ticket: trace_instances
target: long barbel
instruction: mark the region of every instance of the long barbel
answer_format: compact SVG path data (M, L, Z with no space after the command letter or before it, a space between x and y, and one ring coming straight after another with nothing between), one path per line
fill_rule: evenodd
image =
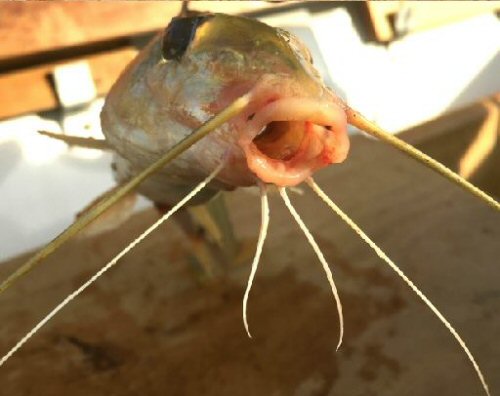
M251 94L247 93L234 101L219 113L175 145L159 159L123 185L116 189L114 193L107 196L88 212L80 217L64 231L40 250L19 268L0 284L0 294L16 281L31 270L99 216L150 176L161 169L211 132L244 110L251 100ZM367 119L358 112L345 105L346 114L349 123L382 141L400 150L453 182L500 212L500 205L495 199L442 164L395 136L383 130L375 124Z
M384 130L374 123L366 118L358 112L347 106L345 108L348 122L352 125L394 147L420 162L461 187L470 193L486 203L498 211L500 211L500 204L492 197L441 163L416 148Z
M250 102L251 96L249 93L238 98L223 110L179 142L175 145L159 159L123 185L116 189L114 193L106 196L91 209L80 217L53 240L46 245L6 279L0 285L0 294L2 293L18 279L30 271L44 259L49 256L70 239L118 201L136 188L136 187L150 176L164 167L208 134L238 114L246 108Z

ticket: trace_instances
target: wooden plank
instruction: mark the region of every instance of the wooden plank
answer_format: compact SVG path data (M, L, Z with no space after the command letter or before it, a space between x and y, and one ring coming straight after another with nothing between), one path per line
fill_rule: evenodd
M208 1L198 0L196 1L191 1L189 8L193 10L202 11L207 11L217 13L223 13L236 15L239 14L249 14L272 8L292 6L303 2L295 0L287 1L236 1L232 0Z
M91 2L14 2L2 4L2 11L0 15L0 70L2 65L7 72L0 74L0 101L4 104L0 109L0 119L38 111L53 109L59 105L50 78L50 74L54 66L66 63L65 59L86 60L90 63L99 94L106 94L118 74L131 59L136 52L130 47L112 51L106 48L107 53L82 57L77 56L80 50L92 54L92 48L107 40L116 40L164 28L168 21L179 12L181 2L125 2L121 3ZM254 11L275 6L274 4L255 1L237 3L224 1L219 3L207 2L198 2L191 4L190 8L203 11L239 13ZM107 47L124 47L124 40ZM39 66L30 66L34 61Z
M241 302L250 266L228 268L228 277L209 287L200 287L189 272L189 246L173 224L162 227L68 307L18 352L0 371L1 390L8 395L90 395L177 395L190 396L335 394L342 395L481 395L478 380L457 344L412 292L346 227L306 188L304 196L292 195L292 199L331 263L344 307L346 332L343 347L336 353L337 323L333 299L317 259L276 194L271 197L271 227L249 302L249 320L254 339L247 338L241 321ZM497 213L416 162L375 141L358 136L353 138L351 155L345 163L320 172L316 180L343 207L402 268L459 329L483 369L492 389L500 389L500 367L498 269L500 226ZM157 217L153 211L137 215L116 232L74 242L0 297L0 350L2 354L59 301L91 275ZM260 221L258 198L240 190L226 195L238 234L255 238ZM1 278L21 263L19 259L0 266Z
M500 197L500 185L497 172L500 167L500 108L498 94L444 115L402 132L400 136L406 141L425 152L491 195Z
M5 2L1 4L0 21L0 64L7 59L26 55L96 42L131 36L163 29L172 18L178 14L181 6L181 1L168 1L164 2L150 1L106 2L59 2ZM226 1L218 2L202 1L191 3L190 8L203 11L235 13L250 12L276 6L271 2L250 1L240 2Z
M6 2L1 4L0 21L0 61L15 57L67 47L74 46L152 31L163 28L171 18L177 14L180 8L179 2L69 2L59 2Z
M471 125L476 127L484 120L487 115L487 109L485 103L490 100L486 99L485 100L476 102L462 108L448 112L433 119L427 121L421 124L407 129L400 132L399 136L412 145L419 145L428 142L445 134L456 130L460 130Z
M50 77L54 67L66 62L48 64L20 71L0 75L0 111L0 119L11 117L27 113L52 109L59 106L58 100ZM106 94L122 70L137 54L137 50L133 48L126 48L92 56L72 61L80 61L84 60L88 62L96 85L97 93L101 95Z
M395 14L399 8L399 1L391 1L391 0L380 2L375 2L367 0L365 3L369 14L376 39L381 42L387 42L394 38L394 31L391 23L390 16Z

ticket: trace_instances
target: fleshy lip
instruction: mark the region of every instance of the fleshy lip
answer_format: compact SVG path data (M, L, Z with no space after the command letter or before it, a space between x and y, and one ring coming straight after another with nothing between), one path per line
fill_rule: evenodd
M349 140L347 134L347 123L344 109L332 101L319 100L311 98L297 97L286 97L277 99L267 103L257 111L247 120L239 138L238 143L244 152L246 157L248 167L260 180L280 186L294 186L302 182L314 172L333 163L340 163L346 158L349 148Z

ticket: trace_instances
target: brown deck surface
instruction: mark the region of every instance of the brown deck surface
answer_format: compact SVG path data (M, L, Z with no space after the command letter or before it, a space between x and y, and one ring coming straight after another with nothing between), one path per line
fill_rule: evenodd
M161 228L52 321L0 370L0 395L287 395L442 395L482 395L480 385L469 363L452 337L411 291L344 225L308 190L303 196L292 195L293 202L316 237L332 267L345 309L345 342L339 352L335 352L338 330L335 306L321 268L309 246L276 195L271 202L271 226L260 269L250 298L249 319L254 338L248 340L241 321L241 302L250 263L230 268L227 278L212 286L201 286L195 281L186 257L189 249L172 223ZM353 139L352 154L346 163L319 173L317 180L327 191L411 277L452 322L467 341L489 381L494 395L500 393L500 287L500 223L498 213L438 176L388 147L360 137ZM71 244L0 297L0 351L1 355L60 300L93 273L157 216L151 211L138 214L117 232ZM259 219L258 198L239 190L226 196L240 237L255 238ZM2 277L20 263L20 259L0 267Z

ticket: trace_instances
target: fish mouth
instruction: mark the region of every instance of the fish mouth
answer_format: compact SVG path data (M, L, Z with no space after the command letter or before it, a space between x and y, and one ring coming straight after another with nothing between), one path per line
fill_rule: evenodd
M248 167L259 179L266 183L270 183L283 187L296 185L302 182L314 172L333 163L340 163L346 158L349 148L349 140L347 134L347 123L344 109L338 104L330 100L320 100L304 97L289 97L270 100L256 111L247 116L243 131L240 135L238 143L244 152Z

